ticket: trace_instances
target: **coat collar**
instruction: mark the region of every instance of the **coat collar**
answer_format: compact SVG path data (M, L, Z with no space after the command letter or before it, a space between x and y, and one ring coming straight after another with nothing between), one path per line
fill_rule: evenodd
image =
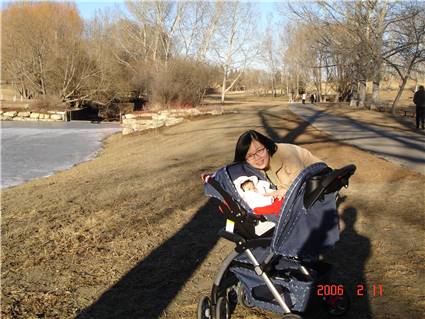
M270 171L276 174L283 166L283 162L282 157L277 155L277 151L271 156L270 161L270 167L268 171Z

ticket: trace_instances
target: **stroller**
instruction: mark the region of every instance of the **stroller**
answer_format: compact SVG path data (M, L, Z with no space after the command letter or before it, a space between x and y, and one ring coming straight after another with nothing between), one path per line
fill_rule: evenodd
M203 296L198 304L197 319L215 318L220 319L227 319L238 304L250 308L255 307L281 314L287 319L298 318L314 305L322 304L329 315L340 316L345 314L349 307L349 299L345 291L339 289L341 285L330 285L330 277L333 267L319 258L322 252L333 247L339 238L338 216L336 206L338 192L343 186L347 187L350 176L354 174L356 167L352 165L333 170L324 163L316 163L304 169L297 177L288 190L278 217L269 215L268 220L262 215L255 215L252 210L240 197L232 181L241 176L256 176L260 179L265 180L264 176L247 164L239 163L223 167L214 173L202 175L206 196L220 200L219 209L226 219L226 226L219 231L219 236L235 243L236 247L225 259L220 267L213 284L210 296ZM317 288L321 285L330 288L335 288L335 292L319 298Z

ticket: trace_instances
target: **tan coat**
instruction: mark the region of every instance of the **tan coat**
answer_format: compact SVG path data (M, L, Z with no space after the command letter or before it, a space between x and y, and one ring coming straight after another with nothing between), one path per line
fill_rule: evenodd
M270 161L270 169L265 172L269 180L280 189L282 188L287 190L301 171L301 170L310 165L317 162L322 162L320 159L312 155L310 151L292 144L282 144L277 144L278 148L271 158Z

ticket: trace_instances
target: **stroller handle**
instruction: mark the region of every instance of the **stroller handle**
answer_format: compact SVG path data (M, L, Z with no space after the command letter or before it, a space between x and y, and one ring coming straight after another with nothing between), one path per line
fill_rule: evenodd
M307 210L319 199L324 195L332 193L339 191L343 187L347 187L349 183L349 178L353 175L356 170L356 166L352 164L338 169L333 170L329 167L325 169L317 175L313 176L307 180L306 191L304 197L304 205Z

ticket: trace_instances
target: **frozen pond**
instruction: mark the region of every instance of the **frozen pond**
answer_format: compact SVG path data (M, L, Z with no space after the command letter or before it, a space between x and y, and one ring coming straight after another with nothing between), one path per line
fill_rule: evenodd
M1 136L1 188L13 186L38 177L48 176L59 170L63 170L71 167L75 164L93 158L101 147L102 139L108 135L121 130L119 123L107 123L93 124L89 122L25 122L3 121L0 128Z

